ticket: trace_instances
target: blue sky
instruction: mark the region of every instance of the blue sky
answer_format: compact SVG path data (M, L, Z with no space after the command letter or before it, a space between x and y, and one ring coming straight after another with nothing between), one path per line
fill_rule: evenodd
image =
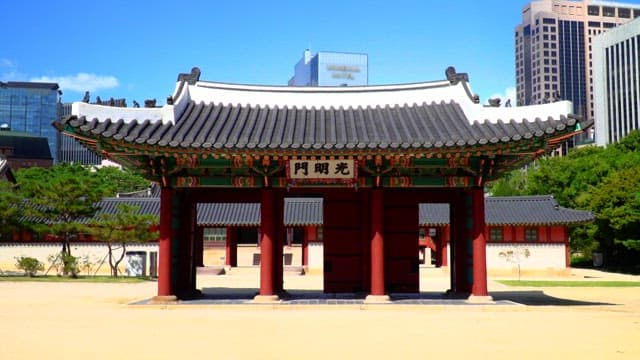
M304 50L358 52L367 53L369 57L369 81L371 85L442 80L447 66L452 65L460 72L468 72L473 91L480 95L482 102L495 95L508 93L514 85L514 27L521 21L521 10L528 0L438 1L373 0L367 1L186 1L43 1L1 1L0 11L3 39L0 48L0 81L36 81L59 82L65 102L79 101L86 89L103 99L126 98L129 105L135 100L142 104L145 99L156 98L161 105L173 91L177 74L197 66L202 70L201 80L253 84L285 85ZM640 0L625 1L637 4Z

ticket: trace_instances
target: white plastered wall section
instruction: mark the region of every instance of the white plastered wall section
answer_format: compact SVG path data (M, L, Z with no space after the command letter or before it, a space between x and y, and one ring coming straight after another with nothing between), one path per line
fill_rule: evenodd
M517 268L518 264L506 260L500 253L509 251L522 252L526 249L531 253L529 257L524 257L519 261L522 270L531 270L540 271L551 270L553 271L566 269L566 245L561 243L557 244L538 244L534 243L520 244L513 243L501 244L489 243L486 247L487 270L509 270ZM323 263L323 248L322 243L310 243L308 248L309 252L309 269L317 270L322 269ZM447 254L450 254L449 249L447 245ZM448 255L449 265L451 260Z
M15 266L17 257L23 256L36 258L44 264L45 268L44 273L50 268L51 264L49 260L49 256L55 256L61 252L62 245L58 243L4 243L0 245L0 271L8 273L20 272ZM94 244L82 243L71 243L71 254L79 259L81 265L83 259L86 258L91 262L92 266L90 272L91 275L110 275L110 270L108 259L108 249L106 244L98 243ZM157 244L128 244L126 247L126 252L145 252L146 258L146 264L145 274L150 275L150 253L155 252L157 255L158 249ZM127 265L127 257L126 255L119 267L120 274L126 275ZM114 248L115 256L117 257L121 254L122 248ZM48 275L56 275L55 269L51 268ZM81 275L87 275L87 269L81 268Z
M555 244L547 243L543 244L529 243L513 243L503 244L489 243L486 247L487 269L492 269L505 270L517 268L519 262L521 270L561 270L566 268L566 245L561 243ZM512 262L508 261L504 256L500 256L500 253L504 253L513 251L519 258L514 257ZM523 255L526 249L530 254L527 258Z

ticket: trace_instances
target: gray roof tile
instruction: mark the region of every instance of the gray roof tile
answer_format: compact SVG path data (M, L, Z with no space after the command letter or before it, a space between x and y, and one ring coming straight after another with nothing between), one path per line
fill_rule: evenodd
M565 208L558 205L557 201L550 195L540 196L485 197L485 221L487 225L565 225L589 222L594 220L594 216L591 212ZM423 225L440 226L450 224L449 204L420 204L419 224Z
M522 123L511 120L494 123L486 121L469 123L458 103L446 102L414 105L356 108L309 108L232 105L196 103L192 101L175 123L152 123L146 119L136 119L124 124L122 120L67 117L62 122L92 135L142 144L165 146L176 148L281 149L387 149L418 148L427 149L515 141L537 137L563 130L576 124L576 118L563 116L558 119L527 119Z
M590 212L570 209L559 206L551 195L537 196L490 197L485 198L485 220L487 225L566 225L583 223L593 221L595 216ZM198 216L197 221L198 225L213 226L260 226L260 205L256 203L202 203L197 206ZM284 215L284 225L291 226L323 225L323 203L322 198L285 198ZM140 206L140 213L151 214L159 214L159 198L109 198L101 201L98 205L101 209L98 213L115 213L118 204L125 203ZM443 226L449 224L449 204L423 203L419 205L419 224L423 226Z

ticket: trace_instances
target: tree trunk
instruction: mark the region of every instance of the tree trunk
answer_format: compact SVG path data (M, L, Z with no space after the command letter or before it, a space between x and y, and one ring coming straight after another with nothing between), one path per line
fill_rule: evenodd
M124 259L126 252L126 248L125 243L122 243L122 252L119 258L118 258L115 263L116 269L117 272L117 268L122 260Z
M108 252L109 264L111 270L111 274L113 277L117 277L118 275L117 265L118 264L114 265L113 256L112 245L111 243L107 243L108 248Z

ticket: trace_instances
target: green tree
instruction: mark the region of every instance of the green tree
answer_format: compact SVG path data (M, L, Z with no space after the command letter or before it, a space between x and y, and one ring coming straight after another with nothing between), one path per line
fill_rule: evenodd
M118 207L118 211L114 214L105 213L101 214L95 219L91 221L91 233L97 240L106 242L108 249L108 258L112 276L118 277L118 267L125 256L127 243L138 242L145 242L158 239L158 232L150 230L160 222L158 216L147 214L139 214L139 207L121 203ZM119 255L115 254L117 244L121 250Z
M536 167L530 170L528 174L526 193L530 195L542 195L551 194L563 206L571 208L588 209L588 196L592 187L596 185L615 168L607 149L591 146L572 150L566 157L546 157L539 160Z
M21 219L23 212L23 202L22 197L19 193L16 186L12 183L7 181L0 181L0 240L7 240L11 238L12 233L21 229Z
M26 213L37 220L31 223L31 228L36 232L43 234L51 234L59 238L62 242L61 259L70 259L71 251L69 244L78 234L87 232L86 220L94 215L97 209L95 205L106 193L100 185L98 178L91 173L88 169L80 165L62 163L46 169L35 167L17 170L16 175L21 191L27 200Z
M521 169L517 169L506 174L501 178L488 185L488 190L492 196L520 196L526 194L527 176L528 178L527 171Z
M600 184L594 188L591 204L597 215L597 224L600 230L599 239L605 253L611 256L617 253L616 245L621 245L628 250L632 250L636 252L640 251L640 166L635 166L630 168L622 169L610 175Z
M118 193L123 193L143 190L149 187L150 183L140 175L128 169L122 169L112 166L106 166L95 169L95 175L96 175L104 193L108 196L114 196Z

